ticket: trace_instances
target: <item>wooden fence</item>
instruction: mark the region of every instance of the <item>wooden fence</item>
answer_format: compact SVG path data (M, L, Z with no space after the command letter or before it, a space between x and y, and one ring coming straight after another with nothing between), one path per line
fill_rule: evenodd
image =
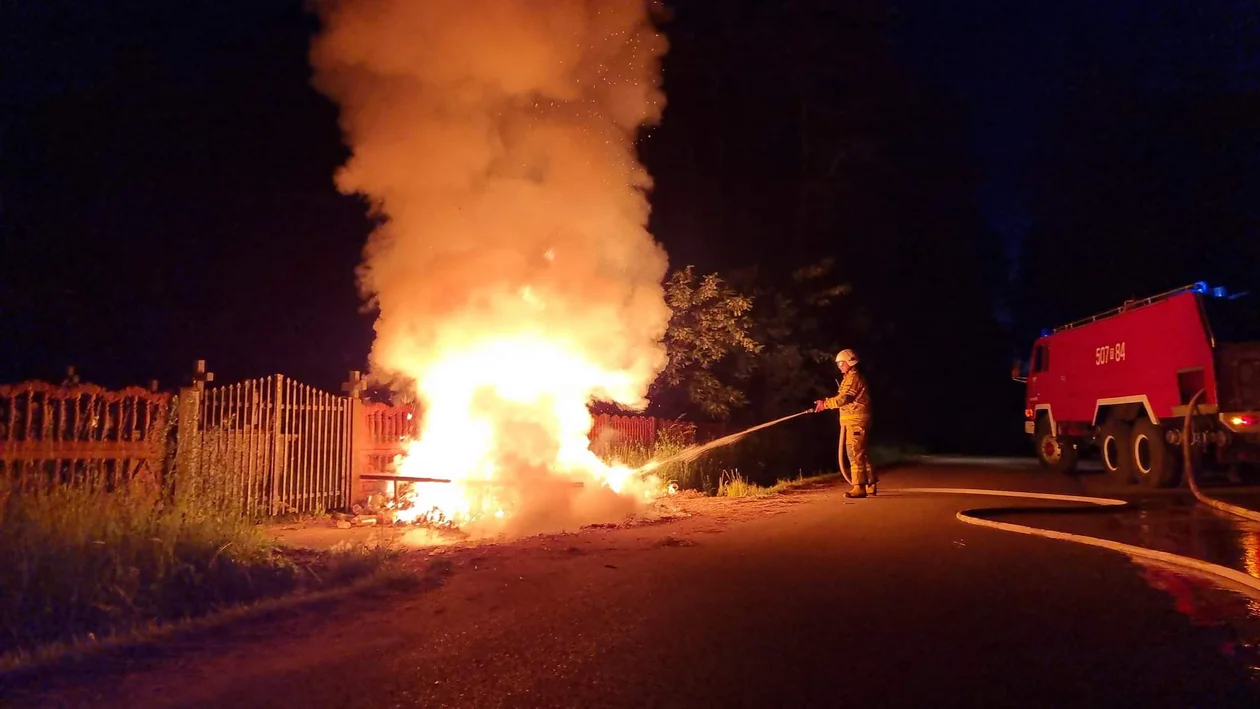
M347 508L386 485L362 480L362 475L393 473L396 459L419 433L420 413L414 406L367 402L361 398L363 379L353 371L342 395L328 393L278 375L210 388L213 377L199 361L191 386L181 388L178 395L134 387L113 392L91 384L30 382L0 386L0 476L10 484L78 484L91 480L111 486L139 477L156 482L168 467L168 449L178 470L193 471L193 478L228 488L248 516L263 517L285 513ZM683 444L721 436L721 428L650 417L596 415L589 435L593 450L600 455L617 452L620 447L649 449L665 436Z

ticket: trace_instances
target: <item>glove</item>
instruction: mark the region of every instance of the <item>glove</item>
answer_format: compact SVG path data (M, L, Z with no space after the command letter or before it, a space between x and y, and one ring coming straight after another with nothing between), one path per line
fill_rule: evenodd
M825 400L818 400L814 402L815 404L813 411L815 413L821 412L825 410Z

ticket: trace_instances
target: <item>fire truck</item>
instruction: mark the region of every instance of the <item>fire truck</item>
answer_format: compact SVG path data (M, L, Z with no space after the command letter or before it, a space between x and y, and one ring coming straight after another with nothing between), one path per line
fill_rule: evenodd
M1201 282L1139 300L1131 300L1114 309L1044 332L1034 343L1028 363L1017 362L1012 377L1026 385L1025 431L1032 437L1040 464L1047 469L1072 474L1083 455L1097 455L1107 475L1118 483L1167 488L1179 484L1183 424L1193 397L1200 392L1189 443L1195 458L1233 472L1260 460L1260 313L1237 295Z

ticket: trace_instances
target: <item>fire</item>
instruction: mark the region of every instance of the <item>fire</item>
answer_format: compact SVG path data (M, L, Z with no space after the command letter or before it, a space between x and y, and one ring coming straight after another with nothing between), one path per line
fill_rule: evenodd
M603 399L641 410L649 385L668 362L662 341L672 314L663 298L668 256L648 231L650 176L635 152L638 131L661 120L664 102L660 61L669 44L655 25L661 10L658 0L316 0L322 28L311 44L312 84L338 105L341 131L351 154L334 176L340 192L365 196L376 222L358 270L359 289L377 315L369 368L376 381L413 389L425 407L419 438L409 443L398 472L456 482L421 484L400 518L435 520L491 531L526 533L615 520L636 509L655 483L622 466L604 464L589 450L590 402Z
M421 521L467 527L487 527L490 520L508 520L533 498L553 503L567 495L576 509L612 494L627 500L650 501L661 489L661 480L623 465L604 463L590 448L588 436L593 420L586 403L594 398L632 399L641 386L628 372L608 369L582 354L582 345L561 335L528 332L511 335L490 334L450 348L437 357L417 384L426 405L420 438L410 442L397 468L400 475L451 479L451 483L419 483L394 517L402 522Z

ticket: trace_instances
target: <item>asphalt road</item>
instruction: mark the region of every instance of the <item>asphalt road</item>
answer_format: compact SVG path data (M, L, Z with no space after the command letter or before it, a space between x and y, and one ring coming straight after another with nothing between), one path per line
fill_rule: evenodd
M1241 667L1222 653L1219 631L1196 625L1175 609L1173 597L1145 582L1137 565L1115 552L963 525L953 517L957 509L1012 502L979 497L897 493L897 487L974 485L1062 491L1075 485L1036 474L951 467L888 472L878 498L848 502L836 486L775 500L728 504L715 512L651 526L597 530L446 554L435 568L449 571L440 586L359 599L196 639L170 649L42 680L34 694L11 695L7 706L174 707L915 707L1258 706Z

